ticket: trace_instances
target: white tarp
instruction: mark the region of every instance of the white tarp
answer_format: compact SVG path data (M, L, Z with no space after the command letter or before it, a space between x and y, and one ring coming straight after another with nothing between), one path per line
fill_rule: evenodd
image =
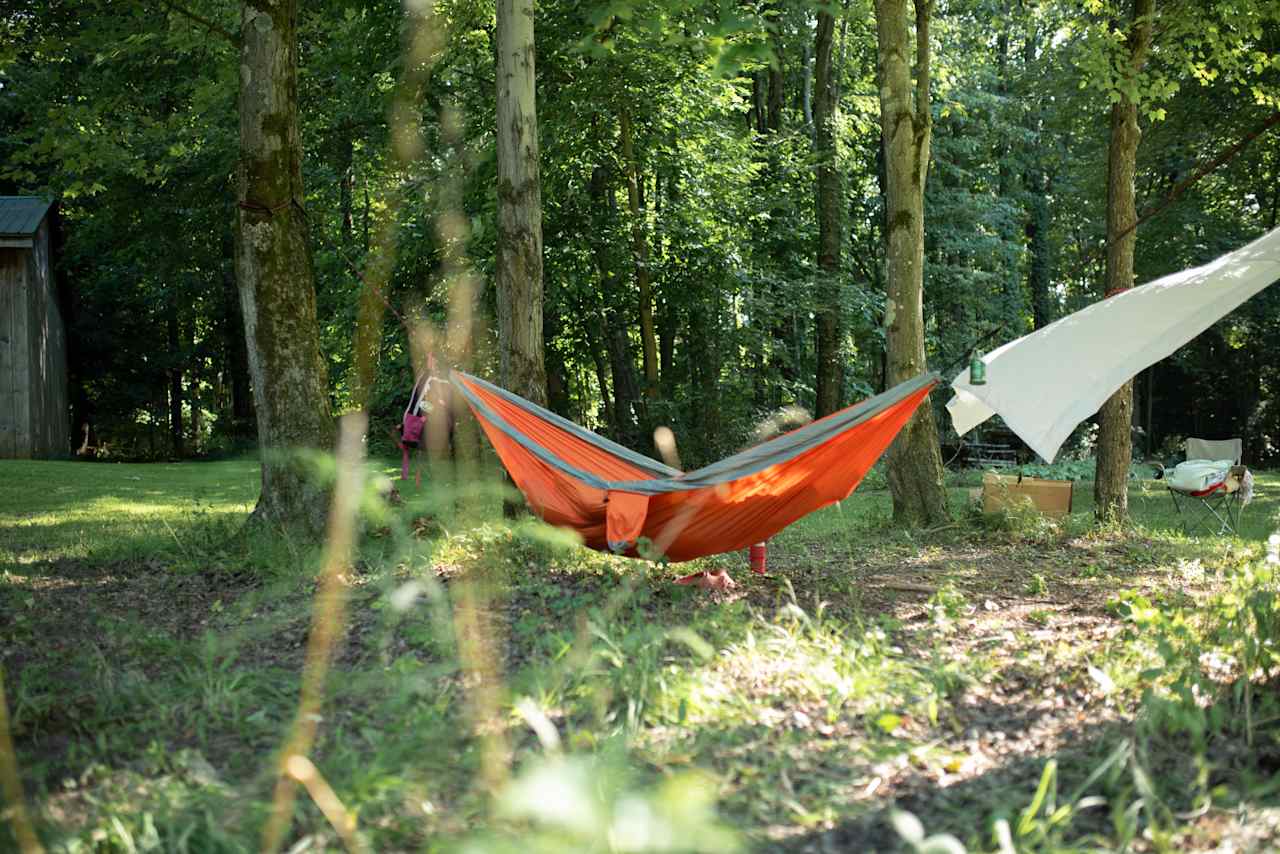
M1033 333L1005 344L985 356L987 384L971 386L967 367L952 384L955 395L947 405L956 431L962 435L996 414L1039 455L1051 463L1063 443L1078 424L1095 413L1116 390L1142 370L1169 355L1258 292L1280 279L1280 228L1203 266L1166 276L1091 305Z

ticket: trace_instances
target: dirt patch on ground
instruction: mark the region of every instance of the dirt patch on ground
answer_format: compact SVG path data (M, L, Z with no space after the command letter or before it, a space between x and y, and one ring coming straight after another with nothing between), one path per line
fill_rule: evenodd
M895 850L900 842L886 822L886 807L894 804L918 814L928 830L970 836L972 817L1019 809L1008 793L1032 793L1048 759L1056 756L1066 788L1104 760L1107 748L1132 734L1132 705L1121 701L1095 664L1124 626L1109 604L1118 589L1129 588L1191 598L1210 594L1217 583L1195 563L1162 553L1160 544L1133 535L1027 542L978 536L878 542L844 552L815 543L787 542L770 552L771 576L759 578L735 568L739 586L725 593L680 594L676 607L659 570L636 563L637 576L533 566L539 583L512 584L476 626L502 642L491 651L501 674L517 673L533 660L529 643L543 625L570 636L585 631L584 610L626 603L654 621L680 620L680 608L715 609L741 602L769 614L788 598L867 623L891 625L892 639L907 657L947 655L957 661L983 659L989 664L981 681L946 686L947 705L936 721L905 717L899 735L925 747L872 765L850 798L867 804L860 817L805 830L794 825L764 831L770 847L794 851ZM41 671L57 703L20 698L15 720L20 753L44 769L49 781L75 767L74 749L113 719L97 714L95 688L104 677L156 679L175 666L164 650L190 650L189 640L205 635L236 640L234 667L242 671L300 672L310 623L315 582L298 580L270 591L229 573L177 573L152 562L95 565L65 560L6 576L0 606L18 618L0 659L8 673ZM387 578L357 566L346 577L348 626L335 654L336 678L379 670L403 655L440 660L426 627L429 617L400 618L384 607L414 576ZM828 723L803 709L788 709L778 726L806 729L822 739L857 738L846 722ZM465 576L457 564L425 567L452 602L451 588ZM1225 838L1236 825L1212 813L1196 819L1206 838ZM220 751L229 757L249 746L232 738ZM1167 757L1170 773L1186 773L1176 757ZM173 747L189 745L180 726ZM848 774L847 768L830 768L822 773Z

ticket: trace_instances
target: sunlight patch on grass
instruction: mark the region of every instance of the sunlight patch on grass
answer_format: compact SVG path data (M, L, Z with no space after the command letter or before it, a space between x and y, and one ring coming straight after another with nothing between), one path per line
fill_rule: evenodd
M177 548L213 529L226 532L251 512L260 486L258 465L255 461L173 464L105 464L0 460L0 561L27 564L64 559L106 560L154 554L157 550Z

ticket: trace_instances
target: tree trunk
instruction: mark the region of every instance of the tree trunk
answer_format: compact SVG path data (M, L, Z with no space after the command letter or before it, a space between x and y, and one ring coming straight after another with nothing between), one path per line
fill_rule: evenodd
M353 167L354 143L350 131L339 142L339 199L340 219L339 228L341 244L344 248L351 246L354 234L353 207L354 172Z
M929 26L933 0L915 0L915 65L914 98L907 0L876 0L882 140L884 149L887 228L886 237L886 310L887 386L892 386L926 370L923 313L923 204L930 154L931 130ZM949 519L940 449L932 408L926 404L917 411L889 449L888 472L895 521L912 525L930 525Z
M766 88L764 72L757 72L752 75L751 109L749 111L749 129L757 133L763 133L767 123Z
M818 291L819 303L816 314L816 343L817 355L815 416L824 417L840 407L842 373L838 357L840 335L839 288L841 237L841 180L836 159L834 127L836 105L833 61L834 18L830 10L819 11L815 44L816 64L815 122L818 163L817 176L817 205L818 239L817 262L819 281Z
M169 369L169 420L173 455L180 459L185 456L183 420L182 355L176 302L171 298L166 317Z
M616 425L612 397L608 382L609 365L599 331L600 317L598 313L593 314L584 312L585 333L601 398L605 421L612 430Z
M198 351L198 344L196 338L196 325L194 317L183 327L187 369L187 399L190 411L189 430L191 439L188 452L198 456L201 451L201 437L203 424L201 386L203 375L203 359Z
M613 400L611 411L611 427L615 439L625 444L634 443L638 437L639 394L627 332L629 324L623 308L625 302L619 277L612 268L604 238L613 213L609 204L610 191L608 174L605 167L599 166L593 169L589 185L596 227L588 237L601 285L604 307L602 314L603 340L612 378Z
M775 132L780 130L783 105L784 89L782 42L775 29L771 42L774 52L774 60L769 69L768 76L768 89L766 123L767 129Z
M227 262L224 266L224 306L223 321L226 368L230 390L231 434L238 438L246 438L254 435L256 418L250 374L242 308L235 278L234 244L232 234L228 231L225 243Z
M1137 150L1141 134L1138 124L1137 105L1122 90L1120 100L1111 107L1107 197L1107 245L1105 297L1132 287L1134 279L1134 255L1136 240L1135 170ZM1133 404L1133 382L1128 381L1102 405L1098 416L1100 428L1097 444L1097 468L1095 480L1095 515L1100 521L1125 521L1128 515L1127 488L1132 455L1131 432ZM1154 0L1133 0L1134 25L1128 38L1130 77L1140 72L1151 44L1151 16L1154 10Z
M675 394L676 378L674 358L675 352L675 341L678 325L676 310L669 300L664 299L659 303L660 317L658 324L659 353L661 390L664 398L669 399Z
M1032 171L1027 179L1030 198L1025 229L1029 255L1028 276L1028 287L1031 301L1034 329L1040 329L1054 320L1051 290L1052 285L1049 234L1051 225L1050 211L1044 179L1036 171Z
M533 8L532 0L499 0L497 8L497 161L498 192L497 297L499 332L500 382L506 389L545 406L547 380L543 347L543 267L539 154L535 99L535 60Z
M1024 233L1029 253L1028 276L1028 289L1032 312L1033 328L1038 330L1052 322L1055 315L1051 291L1052 281L1052 264L1049 234L1052 223L1048 198L1052 183L1051 173L1045 169L1040 141L1044 132L1041 108L1037 106L1027 112L1027 131L1031 147L1027 154L1030 164L1022 178L1028 200ZM1024 68L1032 68L1038 49L1038 32L1033 24L1022 48Z
M563 329L558 312L544 312L544 350L547 375L547 392L548 408L560 415L570 417L571 396L570 379L563 355L555 345L555 341Z
M649 250L638 168L635 158L632 129L629 113L624 108L619 115L622 159L627 178L629 207L632 223L633 256L639 300L639 310L644 379L644 395L647 401L655 399L658 394L658 359L652 303L651 280L649 265Z
M297 0L245 0L242 7L241 37L240 148L238 224L235 258L256 407L262 471L262 491L253 516L254 521L300 527L317 533L323 529L327 508L327 490L316 483L292 452L305 449L331 449L334 432L328 404L327 377L319 346L313 271L302 202L302 153L297 116Z
M801 100L802 114L805 125L809 130L812 138L814 119L813 114L812 91L812 77L813 73L809 48L806 42L803 46L802 64Z

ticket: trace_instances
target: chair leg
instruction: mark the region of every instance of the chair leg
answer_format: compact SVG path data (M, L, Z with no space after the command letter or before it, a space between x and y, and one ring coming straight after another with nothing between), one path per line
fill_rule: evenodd
M1169 492L1185 533L1190 537L1202 530L1208 535L1217 536L1226 533L1237 534L1238 520L1238 509L1235 505L1234 494L1219 494L1211 499L1203 497L1197 498L1180 493L1169 487ZM1217 527L1214 531L1213 521L1217 521ZM1188 506L1183 505L1184 499Z

